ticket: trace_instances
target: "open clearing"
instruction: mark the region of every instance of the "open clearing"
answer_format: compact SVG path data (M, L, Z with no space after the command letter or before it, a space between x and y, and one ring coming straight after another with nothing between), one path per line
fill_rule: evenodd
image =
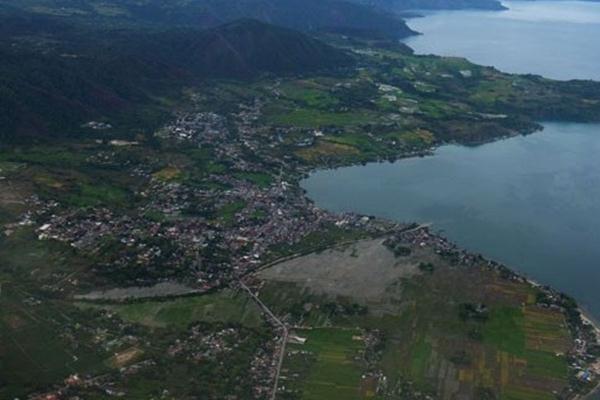
M340 249L330 249L319 253L315 253L281 263L261 272L259 276L265 280L297 283L315 293L345 296L358 300L366 300L380 298L389 286L400 279L412 276L418 273L418 266L417 255L399 259L383 243L384 239L360 241Z
M262 324L261 311L251 299L243 294L235 293L227 290L213 294L183 297L175 299L159 300L136 301L122 304L100 304L80 303L79 306L83 308L99 308L114 312L127 321L140 324L154 328L164 328L185 329L190 324L195 322L222 323L238 323L246 326L257 327Z
M355 360L361 353L365 343L358 339L360 335L360 330L353 330L328 328L309 330L300 330L296 332L299 336L308 339L304 345L296 344L289 344L285 362L283 366L282 377L285 385L289 385L288 390L302 392L301 399L306 400L339 399L352 400L366 398L361 394L362 370L360 363ZM295 376L302 376L300 380L291 378Z

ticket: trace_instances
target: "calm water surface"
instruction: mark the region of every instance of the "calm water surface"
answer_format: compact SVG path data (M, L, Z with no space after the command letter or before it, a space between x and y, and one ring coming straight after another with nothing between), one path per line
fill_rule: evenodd
M600 125L547 123L543 132L476 147L443 146L432 157L406 160L393 164L375 164L317 172L302 183L319 206L336 211L351 211L405 221L433 222L435 229L444 231L446 236L466 248L503 262L537 280L572 294L600 319ZM436 13L411 21L411 26L425 34L408 41L419 53L464 56L477 63L491 65L508 72L535 73L558 79L600 79L600 3L539 1L535 2L505 2L512 9L504 12L461 11Z
M517 73L533 73L556 79L589 79L600 80L600 3L569 1L534 1L528 2L511 1L503 3L510 10L501 12L477 11L455 11L430 13L423 18L409 20L410 27L424 34L407 40L406 43L420 54L433 54L465 57L478 64L494 66L503 71Z
M447 237L464 247L505 263L535 279L552 285L574 295L600 318L600 125L562 124L545 124L545 131L524 137L518 137L477 147L443 146L432 157L409 159L394 163L380 163L317 172L303 182L303 186L319 206L336 211L351 211L403 221L433 222L435 230L442 230Z

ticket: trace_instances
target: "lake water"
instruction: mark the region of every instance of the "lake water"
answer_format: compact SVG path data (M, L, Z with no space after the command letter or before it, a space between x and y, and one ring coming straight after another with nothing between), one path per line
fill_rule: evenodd
M482 253L536 279L572 294L600 318L600 125L562 124L545 124L545 131L524 137L518 137L477 147L451 145L439 148L433 157L408 159L395 163L380 163L316 172L301 184L319 206L336 211L350 211L402 221L434 222L434 230L442 230L447 237L469 250Z
M589 79L600 80L600 3L572 1L512 1L504 3L510 10L500 12L478 11L456 11L429 13L423 18L416 18L408 21L411 28L424 34L405 41L419 54L430 54L463 56L478 64L494 66L503 71L515 73L533 73L560 80L577 79Z
M463 247L502 262L538 281L548 284L573 295L596 316L600 319L600 125L547 123L543 132L475 147L443 146L431 157L404 160L393 164L374 164L316 172L302 184L309 196L321 207L336 211L350 211L404 221L431 222L449 238ZM511 72L530 72L561 79L582 78L600 78L600 4L573 2L504 3L513 9L506 12L440 12L412 21L411 26L425 34L408 42L419 52L461 56Z

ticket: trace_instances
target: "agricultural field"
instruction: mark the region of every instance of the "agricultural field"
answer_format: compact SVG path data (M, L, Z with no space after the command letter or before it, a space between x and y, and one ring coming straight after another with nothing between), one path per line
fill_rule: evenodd
M241 172L233 175L237 178L245 180L254 184L262 188L266 188L270 186L273 182L273 178L269 175L265 173Z
M361 152L353 146L345 144L337 143L325 140L319 140L315 145L308 148L297 150L296 153L299 157L308 163L316 163L323 159L334 158L345 159L351 157L358 156Z
M381 333L382 341L376 363L387 379L384 392L395 399L416 392L436 394L444 400L456 397L527 400L552 399L567 386L569 377L566 354L573 344L563 313L535 305L537 289L526 283L505 279L495 271L481 266L457 267L427 248L411 247L411 255L387 258L373 255L373 250L363 245L311 254L280 264L260 273L266 283L260 296L282 314L288 309L289 316L306 327L375 330ZM389 268L399 271L412 265L412 274L398 274L395 279L385 274L387 262ZM311 378L300 374L304 383L294 383L295 387L310 386ZM348 289L349 277L356 277L356 287ZM335 279L337 273L348 278ZM371 261L362 264L361 257Z
M103 326L94 317L81 314L77 309L64 304L47 301L34 297L20 285L0 278L1 286L0 307L3 311L0 315L0 364L13 366L9 368L3 368L0 398L12 398L25 390L31 391L41 389L48 385L61 380L75 371L83 370L99 373L107 369L105 362L109 356L107 352L93 345L87 323L96 323L98 327ZM79 329L75 323L81 324Z
M123 304L106 304L80 303L78 307L85 308L101 309L113 312L126 321L154 328L170 328L180 330L184 330L191 324L195 322L218 323L236 323L251 327L260 327L263 322L260 310L252 300L243 294L225 290L214 294L184 297L168 300L157 300L135 301Z
M321 111L317 109L306 108L304 109L297 109L290 112L284 111L271 117L269 122L277 125L301 127L312 128L319 128L325 126L341 126L345 127L367 123L377 117L376 114L370 113L366 111L351 112L333 112Z
M351 400L356 400L374 397L373 393L364 388L367 383L362 377L361 354L365 347L360 330L328 328L320 328L308 330L298 330L293 333L306 340L306 344L288 344L287 355L282 371L282 379L285 391L281 398L296 398L306 400L317 400L337 398Z

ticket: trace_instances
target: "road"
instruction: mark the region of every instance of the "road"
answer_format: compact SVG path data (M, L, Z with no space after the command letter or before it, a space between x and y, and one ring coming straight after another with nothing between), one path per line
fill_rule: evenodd
M270 397L271 400L275 400L277 395L277 391L279 384L280 374L284 359L287 341L288 341L289 333L288 329L284 323L278 318L275 315L252 291L250 288L241 281L239 281L240 287L244 289L251 297L272 320L278 325L282 328L283 332L282 344L279 356L276 372L272 394Z

